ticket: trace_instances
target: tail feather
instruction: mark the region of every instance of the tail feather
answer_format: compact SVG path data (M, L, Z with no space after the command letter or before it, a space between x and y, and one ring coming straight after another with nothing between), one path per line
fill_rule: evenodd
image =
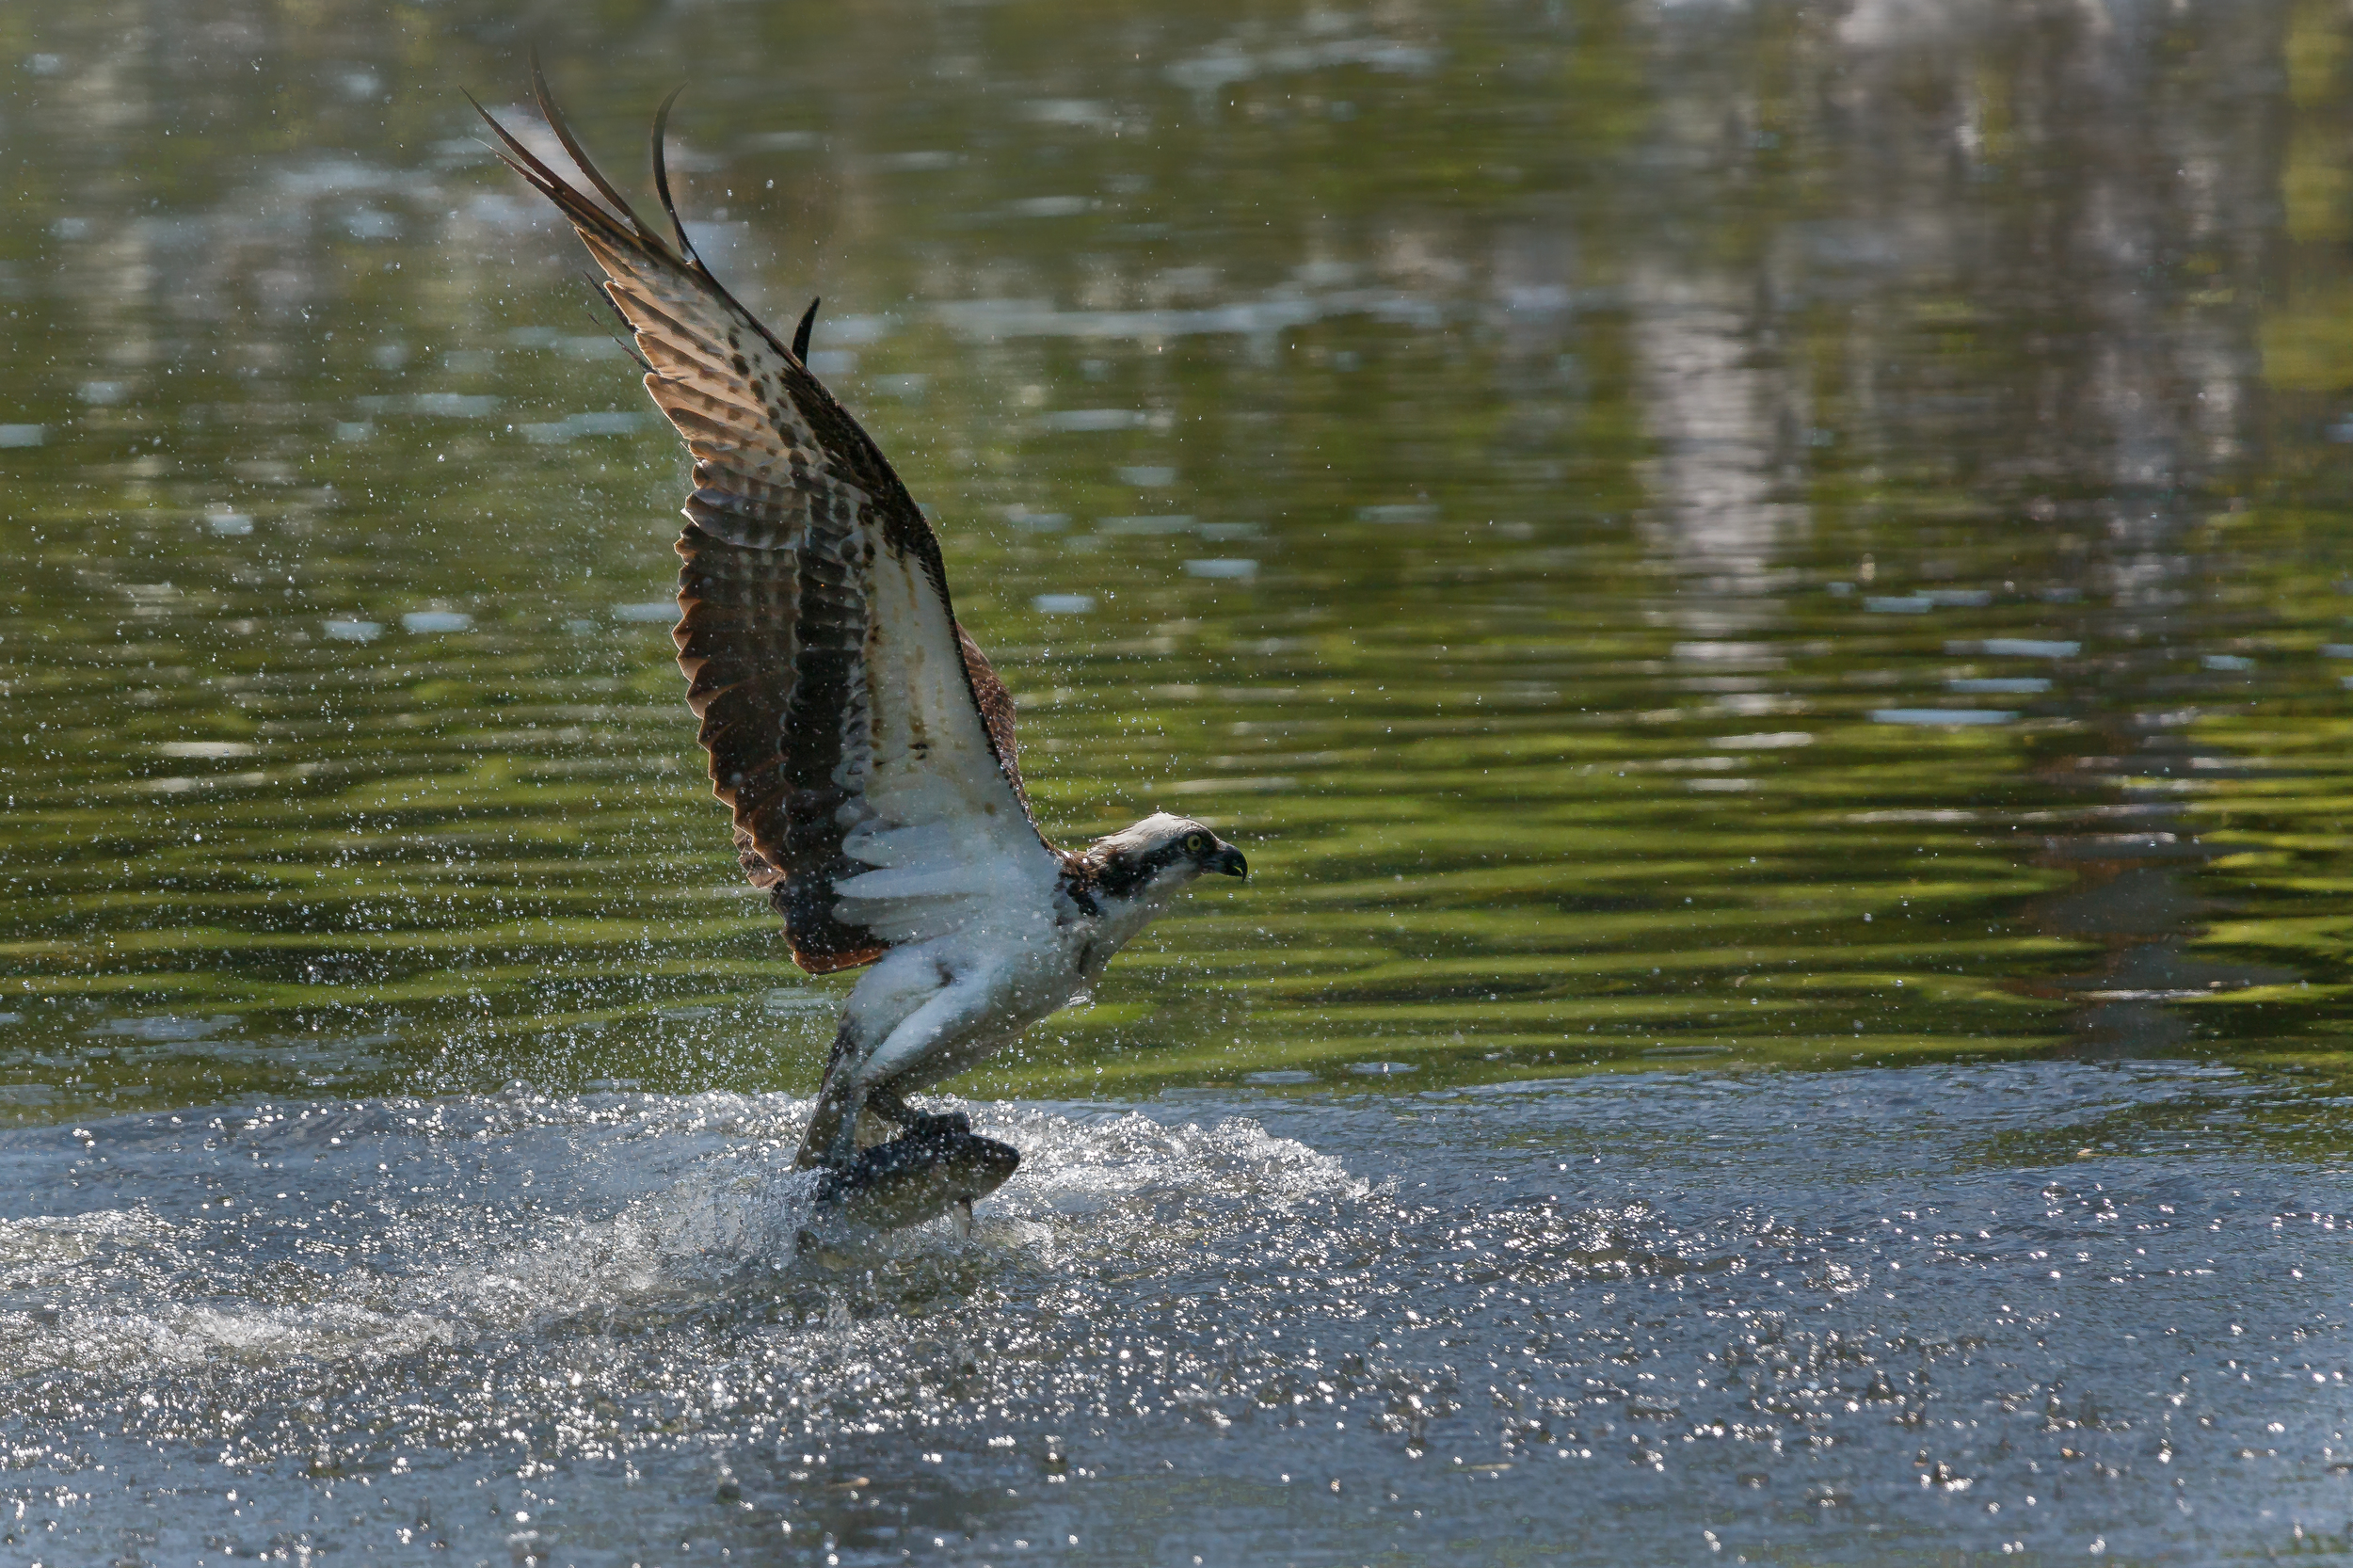
M845 1116L855 1116L861 1108L849 1104L841 1064L855 1049L851 1021L845 1014L840 1020L811 1118L794 1160L794 1169L812 1169L831 1164L829 1154L840 1137Z

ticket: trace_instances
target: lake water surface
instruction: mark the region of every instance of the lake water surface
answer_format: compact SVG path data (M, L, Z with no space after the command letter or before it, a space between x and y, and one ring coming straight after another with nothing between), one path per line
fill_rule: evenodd
M2353 17L2326 4L1062 6L255 8L205 0L0 15L0 1561L644 1563L2183 1562L2353 1552L2346 1082L2353 1008ZM684 465L584 280L580 247L483 147L459 87L515 121L535 41L584 137L635 191L651 105L682 80L671 164L696 243L772 323L823 295L811 358L935 516L963 616L1016 693L1032 798L1064 843L1164 807L1209 820L1250 855L1250 883L1197 889L1073 1010L956 1088L1026 1161L967 1241L927 1227L828 1269L790 1256L808 1186L789 1161L847 977L796 971L709 797L668 637Z

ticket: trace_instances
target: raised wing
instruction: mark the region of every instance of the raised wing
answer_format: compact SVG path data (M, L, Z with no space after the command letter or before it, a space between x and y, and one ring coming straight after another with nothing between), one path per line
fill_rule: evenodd
M681 622L674 632L716 795L731 807L743 866L784 919L796 962L815 973L868 963L894 945L952 931L1007 903L1047 899L1063 861L1035 830L1017 769L1010 699L981 651L954 620L939 547L926 520L869 436L805 367L801 338L789 349L724 289L695 252L673 205L662 154L666 101L653 127L655 185L675 233L675 246L647 226L588 159L554 108L535 65L534 86L548 124L596 195L572 185L475 104L504 144L506 162L564 212L606 276L605 290L633 330L648 392L685 440L695 464L680 552Z

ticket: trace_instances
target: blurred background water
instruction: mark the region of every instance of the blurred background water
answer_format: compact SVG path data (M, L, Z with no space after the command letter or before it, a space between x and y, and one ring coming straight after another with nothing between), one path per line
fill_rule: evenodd
M198 1L0 10L0 1546L41 1562L318 1560L901 1561L2134 1560L2353 1550L2345 1399L2345 737L2353 733L2353 15L2333 3L1616 4L274 7ZM849 976L808 981L733 865L670 657L680 452L645 402L570 236L486 151L458 87L516 120L534 42L584 139L636 191L650 105L683 80L670 166L700 248L772 322L824 296L810 362L871 428L942 532L960 611L1016 695L1032 797L1065 843L1163 807L1208 818L1252 856L1248 887L1199 890L1118 962L1098 996L959 1086L1030 1160L968 1247L925 1231L834 1277L784 1258L800 1187L781 1168Z

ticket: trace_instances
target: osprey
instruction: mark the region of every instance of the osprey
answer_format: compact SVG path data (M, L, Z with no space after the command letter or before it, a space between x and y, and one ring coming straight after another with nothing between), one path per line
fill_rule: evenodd
M819 1202L881 1224L908 1224L948 1210L968 1222L970 1202L1010 1176L1018 1154L971 1133L962 1116L924 1116L906 1098L976 1064L1093 986L1108 961L1185 887L1206 872L1245 876L1244 856L1198 822L1158 813L1078 853L1055 849L1038 830L1018 769L1010 695L953 614L941 550L924 517L872 439L807 368L814 300L789 347L730 296L694 250L671 198L663 150L670 96L653 121L653 176L672 235L652 231L591 162L553 105L535 61L534 94L552 132L594 194L568 182L479 106L509 166L559 208L605 275L603 289L632 330L648 393L684 439L694 462L674 636L716 796L730 808L742 867L782 918L794 961L812 974L872 965L847 999L796 1165L823 1168ZM904 1131L885 1144L882 1123Z

